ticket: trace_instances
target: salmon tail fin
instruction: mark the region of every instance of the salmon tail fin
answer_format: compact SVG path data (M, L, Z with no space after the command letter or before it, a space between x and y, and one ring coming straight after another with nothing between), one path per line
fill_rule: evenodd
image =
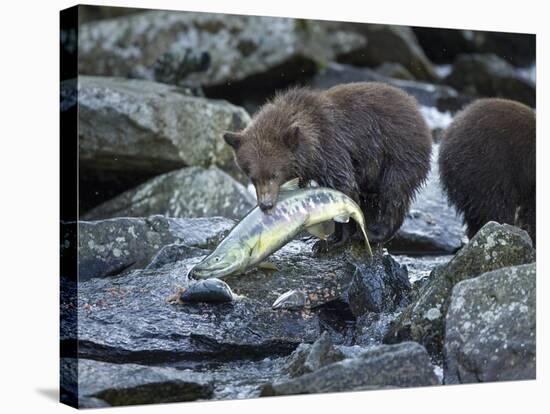
M373 253L371 248L370 243L367 236L364 226L361 226L361 228L365 241L365 247L370 258L374 257L373 256Z
M362 210L357 210L352 216L354 220L359 226L363 235L365 242L365 248L367 252L369 257L371 258L373 257L373 253L370 244L366 231L365 226L365 222L364 217L361 211Z

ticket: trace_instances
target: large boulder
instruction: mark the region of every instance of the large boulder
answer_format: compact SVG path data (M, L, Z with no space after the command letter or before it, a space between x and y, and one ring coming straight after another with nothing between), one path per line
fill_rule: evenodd
M256 204L254 198L243 185L216 167L205 168L199 167L188 167L160 175L103 203L84 214L83 218L87 220L93 220L117 217L140 217L158 214L167 216L184 218L221 216L239 220Z
M301 343L312 343L319 337L321 329L329 331L332 340L343 344L351 338L347 319L356 300L349 292L357 267L355 253L344 252L317 257L311 252L313 243L309 240L293 240L269 258L278 270L252 269L244 275L229 276L225 280L239 299L224 305L206 304L168 305L165 301L180 286L185 287L192 283L187 277L189 270L206 255L230 222L219 219L179 220L156 217L146 221L138 219L116 219L82 224L80 266L91 262L89 280L80 280L77 296L73 295L74 284L68 282L71 275L64 275L62 309L79 309L79 319L77 329L80 356L107 361L151 364L180 358L193 359L207 357L244 357L288 354ZM392 298L383 308L395 309L392 294L396 297L405 296L407 291L398 292L389 275L382 279L388 282L384 287L378 284L381 272L396 273L396 279L403 275L403 270L388 257L375 260L361 269L365 292ZM299 288L307 294L309 307L295 311L271 309L273 303L282 293ZM75 340L68 328L62 336L65 350ZM345 306L346 312L331 307L335 302ZM366 286L369 279L374 281L373 287ZM117 273L118 277L98 277ZM135 270L120 269L128 265Z
M485 273L477 278L460 282L454 287L450 304L447 313L445 343L445 383L464 383L532 379L536 379L536 264L531 264L504 268Z
M509 225L489 222L458 252L450 262L443 266L434 269L429 280L421 289L416 298L401 314L385 337L385 341L389 343L413 340L423 344L435 357L440 358L443 345L443 339L445 332L445 321L453 287L458 283L464 280L474 278L483 273L509 266L531 263L535 260L535 251L528 235L525 231Z
M193 401L201 399L208 399L212 396L214 388L209 376L200 373L184 371L168 367L155 367L132 364L115 364L84 359L77 360L78 368L78 390L79 408L95 408L107 406L112 406L176 402Z
M223 140L223 132L227 130L240 130L248 124L250 118L245 110L221 100L211 100L190 95L186 89L154 82L116 78L80 76L78 80L78 114L80 210L81 214L91 208L159 174L187 166L218 166L236 178L244 180L234 161L232 150ZM62 111L67 112L77 105L75 87L77 82L65 81L62 85Z
M405 387L415 387L441 384L435 372L425 348L416 343L410 342L396 345L385 345L377 346L367 350L356 357L323 366L314 371L293 379L267 384L262 389L261 396L322 393L330 392L353 391L371 389Z
M453 66L452 72L445 78L444 82L460 91L473 95L492 97L500 97L518 101L532 107L536 106L536 87L534 82L523 76L521 76L517 70L507 62L494 54L472 54L470 55L460 55L456 60Z
M466 53L493 53L517 67L529 66L535 62L536 52L535 35L531 34L479 31L422 27L413 27L414 32L422 48L430 60L437 63L452 63L457 56Z
M413 27L412 29L420 45L427 56L432 61L439 64L448 64L452 63L457 55L467 53L471 53L475 51L475 44L473 38L473 32L465 30L455 29L445 29L439 28L435 29L430 27Z
M120 218L96 221L78 221L78 258L79 280L83 281L95 277L103 277L114 276L131 270L145 268L164 246L176 243L186 248L211 248L218 243L234 224L232 220L220 217L205 219L199 218L181 219L169 218L161 216L153 216L145 218ZM67 231L76 231L75 226L68 222L63 228ZM62 245L62 253L69 249L74 249L74 246ZM68 240L70 235L66 234L63 239Z
M358 51L352 51L340 57L339 61L343 63L347 63L355 65L375 67L386 62L393 62L402 64L406 69L418 79L432 82L439 79L433 66L418 43L415 35L411 28L406 26L353 23L336 23L338 26L348 30L353 30L365 36L367 40L366 46Z
M504 59L516 67L525 67L534 64L536 59L536 34L499 32L477 31L466 31L466 36L472 39L476 51L480 53L493 53Z
M337 55L348 52L364 45L365 40L355 34L330 33L317 21L255 16L167 11L150 11L126 17L81 25L79 36L79 70L83 74L131 77L155 79L155 66L177 59L186 64L186 52L198 54L206 53L209 57L207 70L183 71L181 76L173 78L176 83L190 83L210 86L234 84L246 80L257 83L289 81L294 78L315 71L317 64L332 60ZM177 65L170 64L178 71Z
M256 358L290 353L301 342L313 342L320 334L319 320L315 315L292 312L274 312L268 304L263 303L255 296L244 298L225 304L198 303L179 305L167 303L167 298L174 294L179 286L188 287L190 282L186 276L191 266L199 261L202 255L155 269L136 270L116 278L94 278L80 283L77 306L79 311L78 336L78 351L80 357L117 363L162 364L173 361L195 361L208 359L212 362L230 359ZM62 335L62 342L70 339Z
M318 317L312 312L272 311L271 305L280 292L300 286L316 296L316 301L330 300L330 292L347 275L348 267L342 258L317 259L311 256L310 245L297 241L278 252L272 260L280 268L274 275L260 269L245 275L233 276L226 279L235 293L244 297L232 303L223 305L207 304L172 305L166 303L166 299L175 292L177 287L193 283L187 279L188 270L205 256L201 249L194 250L182 260L159 263L146 269L132 271L114 278L95 278L80 282L77 302L64 305L79 309L78 339L80 356L119 363L128 362L147 364L176 360L194 360L202 358L244 358L290 353L301 342L314 342L321 332ZM208 223L195 222L191 233L208 227ZM62 284L65 290L73 288L72 284ZM67 293L63 298L71 300L77 299ZM323 279L335 283L323 286ZM71 341L70 337L63 336L62 340ZM188 249L186 245L180 244L181 249Z
M245 127L250 119L245 110L225 102L191 96L178 87L148 81L103 77L80 76L78 82L79 136L79 161L83 167L99 171L125 171L135 173L143 170L155 174L184 166L204 166L217 165L229 171L235 169L232 151L225 143L222 136L225 130L239 130Z
M407 215L403 224L395 236L387 245L388 251L398 254L443 254L454 253L463 245L466 238L464 226L454 207L450 205L440 183L439 166L437 161L439 149L439 145L434 145L430 172L427 180L418 193Z

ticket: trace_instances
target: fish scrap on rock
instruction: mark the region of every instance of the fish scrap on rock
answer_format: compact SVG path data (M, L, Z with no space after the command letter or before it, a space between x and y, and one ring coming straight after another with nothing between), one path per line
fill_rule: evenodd
M202 302L213 303L224 303L231 302L239 296L234 294L228 284L219 279L212 278L210 279L201 280L191 284L187 287L183 287L179 286L176 293L167 298L167 303L177 303L177 304Z

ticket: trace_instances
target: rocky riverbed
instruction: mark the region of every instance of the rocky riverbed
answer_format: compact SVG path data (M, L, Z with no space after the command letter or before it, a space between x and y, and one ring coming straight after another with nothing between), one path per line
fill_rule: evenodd
M61 306L62 396L84 407L252 397L535 378L535 250L524 230L490 222L471 240L466 239L463 223L442 192L436 163L439 135L464 105L479 96L503 96L535 106L534 54L527 37L504 38L498 34L441 30L425 34L430 29L213 14L129 10L112 14L103 9L83 7L79 39L79 78L62 81L61 114L74 110L78 102L80 159L80 220L62 222L62 258L78 258L78 268L61 276ZM231 304L170 304L165 300L179 288L190 284L186 273L218 244L238 219L256 203L222 138L223 131L245 128L256 109L278 89L298 84L323 88L355 81L385 81L414 95L434 135L432 170L395 238L369 262L356 246L317 257L311 251L314 240L302 235L269 258L278 270L255 270L225 279L237 297ZM271 309L279 295L295 289L305 294L305 305L298 309Z
M170 219L156 216L146 219L113 219L97 222L80 222L79 231L88 248L81 248L81 257L95 273L78 282L78 296L72 288L71 275L62 276L62 310L77 310L77 340L69 329L62 333L62 345L78 341L80 404L84 406L139 404L151 397L151 402L188 401L198 399L250 398L255 396L428 385L463 382L534 378L535 342L534 250L526 233L514 227L489 223L455 255L420 257L379 255L368 265L358 261L353 248L330 256L314 257L311 252L312 240L300 239L290 243L271 258L278 271L257 270L225 279L239 297L230 304L169 304L166 300L180 286L188 286L187 272L232 225L230 219ZM297 310L273 310L271 306L280 293L299 288L307 294L307 306ZM104 266L117 249L125 254L119 274ZM199 227L207 237L194 239L193 235ZM74 356L64 355L64 364L75 364ZM157 244L156 252L150 250L150 240ZM107 241L104 233L116 235Z

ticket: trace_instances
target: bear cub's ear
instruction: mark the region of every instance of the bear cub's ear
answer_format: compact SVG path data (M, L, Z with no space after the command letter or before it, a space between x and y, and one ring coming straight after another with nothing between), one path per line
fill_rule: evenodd
M297 125L292 125L288 130L285 135L284 138L286 145L292 150L296 149L298 145L300 140L301 132L300 127Z
M243 138L241 134L233 132L225 132L223 136L226 143L232 147L236 150L238 149L240 145Z

